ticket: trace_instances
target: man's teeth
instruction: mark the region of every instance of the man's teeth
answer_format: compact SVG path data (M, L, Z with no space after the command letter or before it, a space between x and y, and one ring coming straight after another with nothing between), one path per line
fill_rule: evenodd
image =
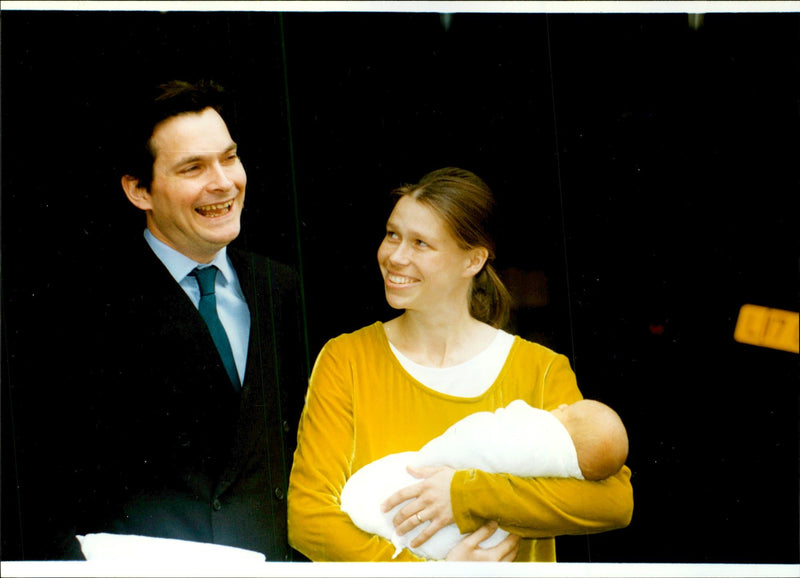
M227 202L209 205L198 207L195 210L202 215L206 217L217 217L226 214L231 208L233 204L233 200Z
M408 284L414 282L412 278L401 276L391 275L391 273L388 277L389 281L395 284Z

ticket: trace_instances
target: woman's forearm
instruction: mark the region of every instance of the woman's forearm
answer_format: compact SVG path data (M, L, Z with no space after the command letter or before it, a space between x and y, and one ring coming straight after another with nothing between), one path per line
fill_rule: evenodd
M523 478L501 474L490 474L476 470L465 470L455 473L451 487L451 496L456 523L462 532L473 531L489 520L495 520L506 530L527 538L540 538L568 534L596 533L626 527L630 522L633 510L633 497L629 469L625 466L614 476L598 482L564 478Z

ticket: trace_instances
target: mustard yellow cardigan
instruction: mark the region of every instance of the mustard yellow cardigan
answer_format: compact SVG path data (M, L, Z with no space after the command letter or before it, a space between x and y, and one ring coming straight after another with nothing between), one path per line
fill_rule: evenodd
M495 383L482 395L472 398L459 398L433 391L414 379L402 367L391 350L381 322L332 339L322 349L313 368L304 411L301 418L288 495L288 528L290 545L315 561L390 561L395 547L388 541L360 530L340 508L340 493L348 477L366 464L392 453L417 450L461 418L478 411L493 411L518 398L537 408L550 409L582 398L567 358L537 344L516 337L509 356ZM555 561L554 536L564 534L587 534L623 527L629 524L633 506L630 470L625 466L617 475L599 482L573 479L523 478L474 470L457 471L451 485L451 497L456 523L462 532L474 531L488 520L496 520L506 530L524 537L517 560L534 561ZM405 549L396 560L420 560Z

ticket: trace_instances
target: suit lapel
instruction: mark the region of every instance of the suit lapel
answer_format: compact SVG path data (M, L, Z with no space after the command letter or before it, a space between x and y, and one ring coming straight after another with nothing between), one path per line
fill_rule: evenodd
M161 337L169 338L171 334L192 335L191 344L197 361L203 360L207 371L214 371L227 380L227 374L207 326L199 312L183 289L149 247L144 247L142 267L149 270L146 274L141 276L145 283L136 294L151 301L143 304L141 313L155 320L154 328L161 333ZM175 338L169 341L174 343L187 341ZM206 364L210 359L215 361Z
M221 477L216 494L224 492L236 478L249 458L262 452L270 453L270 442L276 434L274 422L278 413L274 400L277 392L273 388L275 367L273 356L274 348L271 310L263 311L271 304L268 265L266 260L259 262L265 266L256 269L249 254L230 249L228 251L250 310L251 324L245 379L243 385L239 419L231 458Z

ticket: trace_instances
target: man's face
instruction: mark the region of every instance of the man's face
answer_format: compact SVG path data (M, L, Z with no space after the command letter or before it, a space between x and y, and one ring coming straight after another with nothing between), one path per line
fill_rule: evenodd
M208 108L198 113L187 113L168 119L156 127L151 138L151 148L154 154L153 177L149 192L137 187L138 202L129 196L134 204L146 212L148 228L156 238L198 262L210 262L219 251L238 236L245 194L246 174L237 153L237 149L221 116L214 109Z

